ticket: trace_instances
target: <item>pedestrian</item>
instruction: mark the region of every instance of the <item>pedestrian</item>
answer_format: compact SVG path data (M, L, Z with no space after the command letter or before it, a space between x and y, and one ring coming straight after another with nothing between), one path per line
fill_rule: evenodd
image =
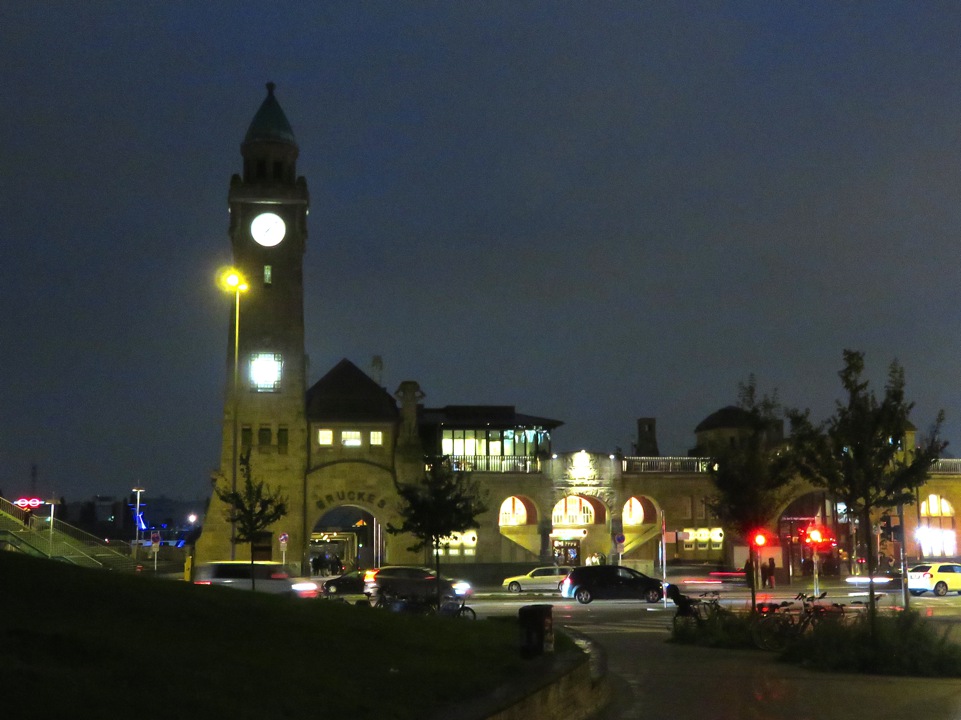
M756 581L754 574L754 567L752 562L750 558L746 560L744 568L745 580L748 588L754 588Z
M769 573L770 569L768 563L764 563L760 565L761 585L762 588L767 588L769 581Z
M771 590L775 588L775 582L776 566L775 561L773 557L770 557L768 563L768 586Z

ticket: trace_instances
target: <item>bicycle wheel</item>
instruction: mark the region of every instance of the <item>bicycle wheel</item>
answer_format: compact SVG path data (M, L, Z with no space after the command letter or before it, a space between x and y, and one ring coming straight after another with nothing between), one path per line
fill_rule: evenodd
M476 612L471 608L467 606L462 606L458 611L455 617L458 619L476 620Z
M758 648L767 651L780 652L787 646L793 623L787 616L775 614L758 617L753 625L752 630L752 639Z

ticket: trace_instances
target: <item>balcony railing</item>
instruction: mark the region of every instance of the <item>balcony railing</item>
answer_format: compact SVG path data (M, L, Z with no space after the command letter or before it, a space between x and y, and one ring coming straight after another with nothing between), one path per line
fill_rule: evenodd
M463 456L451 455L450 460L454 471L502 473L535 473L539 471L539 462L536 457L520 456Z
M710 459L701 457L623 457L622 462L622 472L630 473L708 473Z
M931 470L932 473L949 474L961 474L961 459L940 459L935 462Z

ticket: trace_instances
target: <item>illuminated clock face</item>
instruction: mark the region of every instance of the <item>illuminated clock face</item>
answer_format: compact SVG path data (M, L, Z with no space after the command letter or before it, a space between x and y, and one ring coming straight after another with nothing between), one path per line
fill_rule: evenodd
M276 353L258 353L251 356L250 365L250 383L257 392L275 392L280 390L283 370L283 360L281 355Z
M250 229L251 235L256 242L265 247L272 247L277 245L284 239L286 232L286 227L283 219L274 213L270 212L265 212L256 216L251 223Z

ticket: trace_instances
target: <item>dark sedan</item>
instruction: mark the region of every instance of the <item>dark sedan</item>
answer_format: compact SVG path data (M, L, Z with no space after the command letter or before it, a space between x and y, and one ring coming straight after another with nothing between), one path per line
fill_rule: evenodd
M361 570L357 571L352 571L338 577L330 579L323 583L323 596L332 599L343 598L353 596L364 597L364 571Z
M585 605L595 599L641 599L651 603L659 601L664 593L661 581L627 567L610 565L575 567L561 585L561 595L565 598L572 598Z

